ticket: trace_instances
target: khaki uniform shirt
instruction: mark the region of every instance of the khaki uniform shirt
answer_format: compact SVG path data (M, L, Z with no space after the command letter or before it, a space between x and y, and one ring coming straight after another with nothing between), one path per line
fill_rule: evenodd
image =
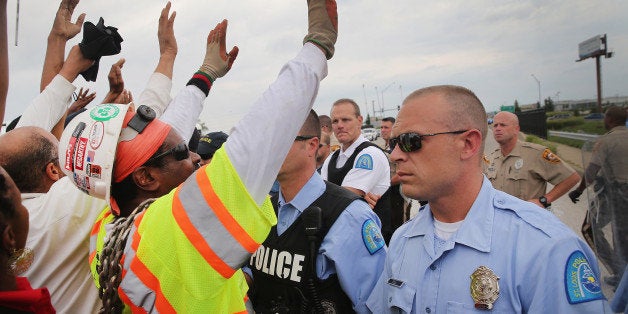
M507 156L503 156L500 148L495 149L488 158L485 158L485 173L495 188L502 191L524 200L536 199L545 194L548 182L556 185L572 175L575 171L547 148L541 145L527 142L518 141L515 147Z
M605 178L607 182L611 182L628 183L628 129L624 126L619 126L612 129L607 133L599 138L596 143L593 150L592 158L590 162L601 167L599 175Z

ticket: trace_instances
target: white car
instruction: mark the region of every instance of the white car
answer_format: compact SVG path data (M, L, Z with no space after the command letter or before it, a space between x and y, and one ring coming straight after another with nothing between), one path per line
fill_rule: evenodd
M362 133L365 138L370 141L373 141L377 139L377 131L373 128L364 128L366 129L362 129Z

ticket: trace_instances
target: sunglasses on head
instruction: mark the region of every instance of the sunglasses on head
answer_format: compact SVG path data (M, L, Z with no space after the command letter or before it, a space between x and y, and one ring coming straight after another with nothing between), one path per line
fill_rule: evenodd
M174 160L180 161L188 158L189 156L189 149L186 143L182 142L168 150L165 151L157 155L150 158L146 163L147 164L148 164L157 160L165 156L172 154L172 156L176 159Z
M393 149L398 145L400 150L404 152L413 152L419 150L422 146L422 138L425 137L440 135L445 134L459 134L469 131L467 130L459 130L457 131L453 131L436 133L426 134L420 134L412 132L410 133L403 133L396 137L389 139L389 146Z

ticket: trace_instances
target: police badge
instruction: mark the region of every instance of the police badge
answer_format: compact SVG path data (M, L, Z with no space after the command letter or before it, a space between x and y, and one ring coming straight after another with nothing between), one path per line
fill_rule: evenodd
M470 284L471 295L475 303L475 309L490 310L493 308L493 304L499 296L499 286L498 281L499 279L489 267L481 266L475 270L471 276L471 286Z

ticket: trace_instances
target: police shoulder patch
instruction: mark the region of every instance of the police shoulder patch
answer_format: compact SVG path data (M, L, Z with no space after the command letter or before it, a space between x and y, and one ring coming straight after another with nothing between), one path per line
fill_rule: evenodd
M372 255L384 247L385 243L383 237L379 228L375 222L371 219L367 219L362 226L362 238L365 246L369 253Z
M355 164L355 168L361 169L372 170L373 168L373 158L368 154L362 154L357 160Z
M552 154L551 150L548 148L544 150L542 154L542 158L547 161L553 163L558 163L561 161L559 157L553 153Z
M570 304L582 303L597 300L604 299L599 281L591 268L589 263L582 251L578 250L573 252L569 257L565 266L565 286L567 299Z

